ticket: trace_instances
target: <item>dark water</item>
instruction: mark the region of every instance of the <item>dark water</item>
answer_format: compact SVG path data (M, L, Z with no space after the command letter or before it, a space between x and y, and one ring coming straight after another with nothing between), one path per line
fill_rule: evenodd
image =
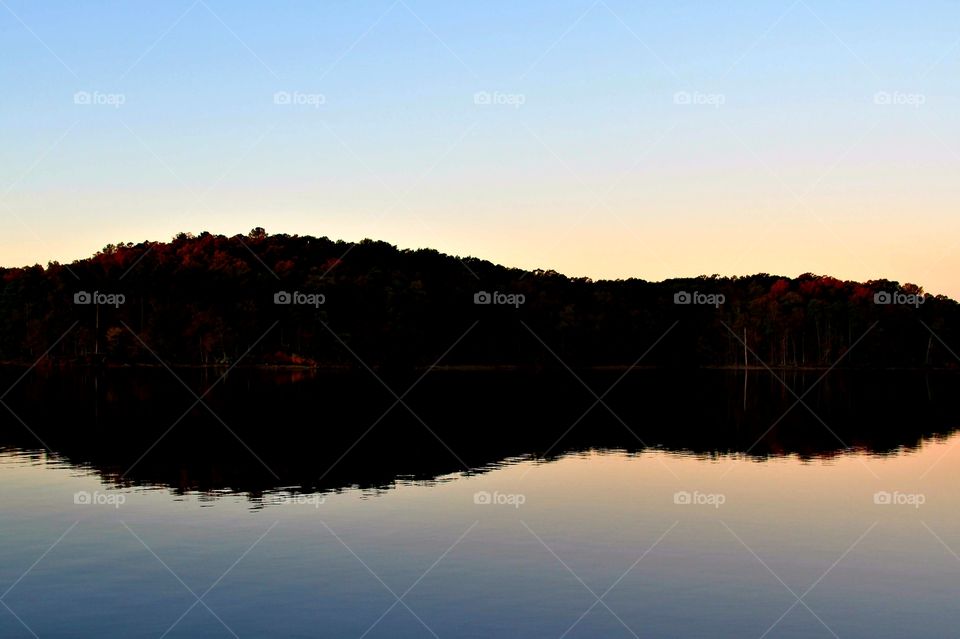
M960 625L955 596L960 579L960 496L957 487L960 376L946 373L795 373L671 372L441 372L418 374L316 373L236 370L223 380L213 371L155 369L30 373L14 386L0 412L0 637L616 637L950 637ZM0 372L0 388L9 388L24 371Z

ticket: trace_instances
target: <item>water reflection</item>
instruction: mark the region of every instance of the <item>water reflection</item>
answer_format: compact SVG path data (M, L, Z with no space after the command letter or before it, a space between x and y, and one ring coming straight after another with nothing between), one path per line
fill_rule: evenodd
M869 372L793 372L779 380L769 372L673 371L594 372L578 378L566 372L431 372L405 394L417 377L385 375L382 382L367 373L237 370L222 380L211 370L178 371L184 383L162 369L30 373L5 400L13 411L0 415L0 444L6 452L41 463L65 464L96 473L113 486L162 486L179 493L198 491L213 498L224 493L244 492L259 506L302 494L358 488L374 493L408 483L439 482L531 459L550 460L575 451L620 450L632 455L653 449L710 459L733 455L756 460L791 455L804 459L824 459L854 451L884 456L917 447L923 440L947 436L960 422L960 376L946 373ZM6 370L0 378L0 386L9 386L21 372Z
M693 454L685 450L571 451L547 462L510 458L495 472L440 476L428 485L400 475L389 486L318 493L266 489L256 497L221 489L172 495L164 487L103 485L101 470L12 452L0 462L0 580L8 590L0 617L0 636L95 637L319 636L350 637L630 637L943 637L955 634L960 614L954 600L960 569L954 553L960 546L960 503L955 487L960 433L930 440L899 454L858 452L803 457L796 455ZM76 494L99 492L118 499L77 504ZM922 501L878 500L883 494L922 497ZM609 608L593 604L600 594ZM398 605L392 589L411 609ZM192 589L210 608L198 605Z

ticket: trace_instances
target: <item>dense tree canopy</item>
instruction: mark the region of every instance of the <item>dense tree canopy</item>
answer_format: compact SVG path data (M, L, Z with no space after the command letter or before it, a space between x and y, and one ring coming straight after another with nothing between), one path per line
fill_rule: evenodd
M111 244L92 257L66 265L0 268L0 361L17 362L124 364L285 364L316 366L429 366L441 358L444 365L624 366L641 359L641 366L774 366L949 367L960 365L950 349L960 350L960 309L952 299L927 295L917 286L882 280L857 283L807 273L794 279L765 274L742 277L705 276L654 283L636 279L604 281L567 277L552 271L526 271L427 250L400 250L386 243L367 240L355 244L308 236L269 235L259 227L246 236L180 234L171 241Z

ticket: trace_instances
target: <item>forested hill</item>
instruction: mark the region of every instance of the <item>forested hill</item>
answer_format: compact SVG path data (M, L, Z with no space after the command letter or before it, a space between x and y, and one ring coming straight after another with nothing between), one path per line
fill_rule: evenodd
M960 367L954 352L960 352L960 310L954 300L924 294L918 286L882 280L860 283L809 274L794 279L765 274L742 277L706 277L649 282L638 279L603 281L567 277L552 271L524 271L473 258L459 258L428 250L400 250L386 243L366 240L355 244L315 237L271 235L257 228L246 236L179 235L170 242L109 245L93 257L70 264L0 269L0 361L17 363L76 364L291 364L317 366L423 367L438 363L448 366L632 366L734 366L807 367Z

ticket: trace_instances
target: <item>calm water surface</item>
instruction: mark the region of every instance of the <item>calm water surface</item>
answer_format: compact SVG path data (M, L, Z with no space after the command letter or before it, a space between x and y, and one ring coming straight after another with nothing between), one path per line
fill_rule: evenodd
M336 414L337 432L351 429L355 441L374 420L345 422L341 413L315 380L302 381L297 406L314 397L315 413L296 422L281 408L254 417L274 445L237 444L258 428L240 417L257 411L250 406L209 422L198 409L168 434L175 444L157 447L125 475L149 444L193 402L187 393L140 397L157 419L130 420L130 407L108 396L128 380L29 380L9 402L21 419L2 422L6 447L0 457L0 632L1 637L813 637L953 637L960 626L960 495L957 490L960 436L950 427L957 380L896 380L899 397L873 379L811 394L770 432L763 433L796 399L759 376L744 398L742 377L719 374L688 380L681 395L709 400L713 392L728 399L712 405L665 395L647 376L627 382L621 397L610 395L612 414L624 414L636 437L615 417L583 419L587 432L556 441L594 401L546 383L565 398L550 410L528 380L509 383L532 403L492 401L506 393L471 384L480 417L429 411L428 404L463 404L428 387L410 405L424 419L388 418L368 435L381 455L342 461L344 471L323 474L347 450L323 416L324 404ZM246 397L251 387L233 378L216 392ZM27 427L52 447L53 455L20 438ZM40 389L62 400L39 407L30 395ZM141 439L114 439L124 428L147 430ZM240 477L256 477L246 491L231 484ZM90 403L78 405L73 393L92 393ZM818 376L794 381L802 393ZM649 393L674 406L655 408ZM406 445L390 439L398 431L409 436ZM590 378L600 394L610 384ZM469 449L479 452L458 470Z

